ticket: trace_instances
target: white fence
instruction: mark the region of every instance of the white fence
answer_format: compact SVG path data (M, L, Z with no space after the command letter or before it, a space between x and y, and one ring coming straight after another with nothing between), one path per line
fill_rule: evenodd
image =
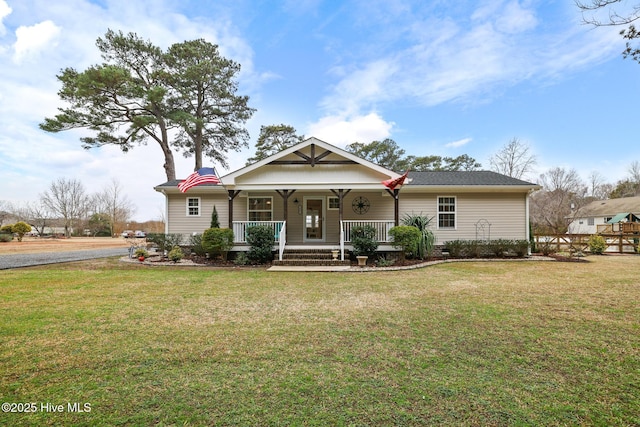
M355 227L360 227L369 226L373 227L376 231L375 239L379 242L383 243L390 242L389 231L395 225L393 220L375 220L371 221L349 220L344 220L342 223L342 228L344 232L344 242L351 242L351 230Z
M254 226L270 226L273 230L276 243L279 243L280 241L281 232L283 231L285 222L283 221L234 221L233 223L234 243L246 243L246 233L248 228Z

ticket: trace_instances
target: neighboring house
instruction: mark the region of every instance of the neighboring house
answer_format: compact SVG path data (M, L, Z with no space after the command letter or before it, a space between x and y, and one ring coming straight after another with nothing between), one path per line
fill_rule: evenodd
M176 188L181 180L169 181L154 188L166 196L166 232L190 235L202 232L209 227L214 205L221 225L233 228L236 245L233 250L246 250L245 234L247 226L260 223L273 227L280 253L285 249L316 248L339 249L350 249L350 231L353 226L369 224L377 228L380 250L393 250L388 233L390 228L401 223L406 214L421 214L432 218L432 229L439 245L458 239L529 239L529 193L540 188L535 184L486 171L410 172L404 185L390 191L381 181L400 177L397 173L377 165L315 138L310 138L277 154L221 177L220 185L200 185L182 193Z
M579 209L571 216L572 220L568 227L568 233L573 234L595 234L601 232L616 232L622 230L622 224L629 223L638 222L640 215L640 197L629 197L595 201L588 204Z

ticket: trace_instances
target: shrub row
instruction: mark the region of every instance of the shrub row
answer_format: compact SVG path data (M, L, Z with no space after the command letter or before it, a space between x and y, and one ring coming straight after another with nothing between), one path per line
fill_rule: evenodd
M448 250L451 257L458 258L497 257L512 256L523 257L528 254L529 245L529 241L522 240L498 239L486 242L475 240L457 240L445 242L444 247Z

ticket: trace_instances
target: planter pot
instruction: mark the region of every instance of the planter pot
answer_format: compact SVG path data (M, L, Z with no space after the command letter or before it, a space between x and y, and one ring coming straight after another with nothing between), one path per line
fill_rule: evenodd
M368 257L369 256L356 256L358 262L358 266L362 267L366 266L367 261Z
M137 259L141 262L143 262L145 259L145 257L143 256L141 256Z
M336 261L338 259L339 251L337 250L333 250L331 251L333 260Z

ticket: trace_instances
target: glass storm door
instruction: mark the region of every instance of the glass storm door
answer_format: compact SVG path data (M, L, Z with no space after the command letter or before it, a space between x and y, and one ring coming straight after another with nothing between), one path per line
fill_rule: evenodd
M304 227L305 237L304 241L320 241L324 239L324 198L304 198L305 206L305 222Z

